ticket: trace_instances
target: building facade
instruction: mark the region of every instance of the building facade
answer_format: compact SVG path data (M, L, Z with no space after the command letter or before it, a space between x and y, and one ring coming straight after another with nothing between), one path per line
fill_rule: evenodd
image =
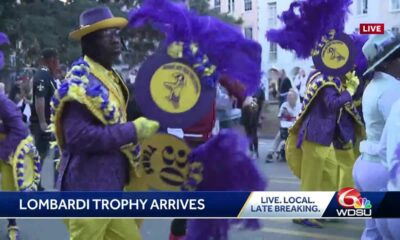
M361 23L383 23L385 26L385 30L392 30L398 32L400 27L400 0L382 0L378 1L374 0L354 0L353 4L351 7L351 12L352 14L348 21L346 25L346 32L348 33L359 32L359 27Z
M209 0L209 4L210 8L216 9L220 12L229 14L237 19L242 19L243 21L241 28L246 37L258 41L259 34L258 21L259 23L258 14L258 8L259 2L265 0Z

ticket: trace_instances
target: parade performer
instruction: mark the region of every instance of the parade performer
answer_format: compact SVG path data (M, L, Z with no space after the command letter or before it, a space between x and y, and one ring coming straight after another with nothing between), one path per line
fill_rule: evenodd
M1 187L3 191L36 191L40 180L40 160L39 155L33 143L33 138L29 135L29 131L23 121L22 114L18 107L6 96L2 93L0 93L0 161ZM15 219L8 219L8 240L15 240L20 239L19 230ZM0 33L0 44L10 43L7 36L3 33ZM4 67L4 60L3 53L0 51L0 68Z
M213 17L199 16L187 9L186 5L165 0L147 0L137 9L131 11L129 17L129 25L134 28L150 23L155 28L165 34L166 38L154 55L144 62L138 74L135 84L136 89L140 89L135 96L140 107L146 102L146 107L141 109L144 115L159 120L162 130L171 133L171 128L180 129L180 134L175 133L180 139L161 133L141 145L144 150L143 166L144 170L143 176L150 189L183 191L265 190L266 183L252 160L247 154L249 145L246 137L232 130L222 130L217 136L211 136L216 116L215 103L216 87L219 82L227 91L238 98L243 107L254 103L252 96L259 85L261 68L261 47L255 42L244 38L243 34L234 27ZM174 220L172 226L170 239L197 239L201 240L216 239L227 239L230 224L238 221L224 220L186 220ZM256 220L243 221L246 227L253 228L259 227ZM167 179L167 173L177 175ZM176 160L177 166L170 165ZM156 90L159 95L153 94Z
M137 143L142 140L154 134L158 129L158 123L144 118L140 118L132 122L127 122L126 110L129 93L121 77L113 70L112 65L121 53L121 43L119 35L119 30L127 25L127 19L114 17L108 7L96 7L83 12L80 17L80 24L81 28L70 33L70 38L81 41L82 49L82 57L73 64L63 83L56 92L52 101L51 129L55 135L61 156L57 186L62 191L122 191L129 181L129 173L133 166L133 161L137 156ZM71 219L65 221L70 234L70 240L76 240L119 239L123 240L130 239L134 240L141 239L135 219Z
M400 191L400 135L398 130L400 126L400 100L397 100L393 105L387 120L380 144L381 146L382 159L384 159L383 164L389 172L388 180L387 191ZM382 235L386 237L392 237L386 239L393 239L400 234L400 219L380 219L387 222L387 228L388 232ZM379 232L386 229L380 228L379 227ZM397 90L400 90L398 87Z
M400 86L399 78L400 74L399 70L400 64L400 37L391 32L387 31L384 34L371 37L365 44L363 48L364 54L368 60L368 69L365 74L375 71L372 79L366 88L362 100L364 119L366 126L367 139L360 144L360 149L361 155L355 164L353 174L357 189L361 191L385 191L389 175L387 169L381 162L386 158L380 157L380 146L379 144L386 121L393 105L400 96L399 90ZM382 220L370 219L366 221L366 226L361 239L394 239L387 230L387 221L383 219Z
M286 156L289 166L296 176L301 179L301 191L335 191L344 186L353 186L351 172L357 153L356 145L363 137L363 127L361 119L351 100L359 84L359 80L354 72L355 56L352 40L349 36L343 34L344 26L351 0L328 0L326 1L296 1L291 4L290 9L282 13L281 19L285 24L284 28L277 30L273 29L267 32L267 37L269 41L278 43L282 48L294 51L299 58L308 58L312 55L316 70L310 77L308 81L306 96L303 102L303 108L294 125L289 131L289 136L286 147ZM322 227L321 221L302 219L293 222L315 227ZM335 45L335 41L347 46L347 54L342 52ZM295 10L299 10L300 15L296 14Z

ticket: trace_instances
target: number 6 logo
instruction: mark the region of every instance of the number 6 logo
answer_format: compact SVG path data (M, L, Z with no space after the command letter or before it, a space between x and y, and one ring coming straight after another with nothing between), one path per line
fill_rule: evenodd
M359 199L361 196L360 192L353 188L344 188L338 192L337 199L338 202L342 207L347 208L354 208L354 206L358 201L359 203Z

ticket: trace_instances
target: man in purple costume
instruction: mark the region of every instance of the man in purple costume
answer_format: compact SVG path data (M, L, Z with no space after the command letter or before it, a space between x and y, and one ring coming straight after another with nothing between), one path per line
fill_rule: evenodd
M85 26L69 34L72 39L81 41L83 56L72 68L65 82L58 90L57 95L59 99L53 99L54 113L53 119L58 144L62 152L58 182L57 184L61 191L123 191L129 180L130 165L127 157L122 150L126 145L135 144L157 132L159 126L157 122L141 118L131 122L126 122L126 108L129 97L128 90L121 78L112 68L112 64L119 57L121 50L121 43L119 35L119 30L127 25L127 19L113 17L111 11L106 7L97 7L83 12L80 17L80 26ZM71 219L66 221L71 240L92 239L128 239L137 240L141 238L134 219ZM84 81L88 81L84 86L86 91L85 96L73 97L81 91L70 93L77 84ZM67 89L68 100L64 100L62 96L65 89ZM104 100L101 106L95 104L100 97ZM90 98L95 92L100 92L98 98ZM83 102L82 97L88 98L91 103ZM105 107L110 103L114 104L111 108ZM57 105L63 100L63 104Z
M9 162L10 157L15 151L20 142L28 136L29 132L23 121L21 112L17 106L6 96L0 92L0 169L2 181L1 182L1 187L3 191L16 191L13 171L11 166ZM8 230L8 239L13 240L19 239L18 229L15 219L9 219Z
M330 80L319 72L316 72L310 76L307 93L303 102L304 104L302 112L295 124L290 130L289 140L288 138L286 155L289 165L297 176L301 177L301 191L335 191L342 185L348 184L352 177L351 172L352 164L355 159L354 154L352 160L342 156L338 157L338 152L352 152L356 139L356 133L355 129L356 119L359 119L356 113L352 114L345 109L346 105L352 102L352 97L357 87L357 81L348 79L347 82L355 82L347 86L347 89L343 88L343 82L338 78ZM295 222L309 226L316 227L322 227L319 221L304 219L302 220L295 220Z

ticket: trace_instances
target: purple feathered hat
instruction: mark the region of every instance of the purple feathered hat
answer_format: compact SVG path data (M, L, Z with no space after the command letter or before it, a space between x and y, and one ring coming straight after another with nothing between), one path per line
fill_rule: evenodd
M200 16L189 10L185 4L172 2L169 0L145 0L140 8L131 10L129 14L129 26L135 28L140 27L147 23L151 23L153 27L162 32L166 35L165 43L168 45L174 42L182 42L186 44L194 43L197 44L200 51L207 56L211 64L215 66L219 75L224 75L235 81L239 81L244 85L247 94L253 94L259 85L261 76L261 46L254 41L245 38L239 29L214 17L208 16Z
M337 32L343 32L345 23L349 12L349 7L352 3L352 0L308 0L304 1L296 1L291 4L289 10L283 12L280 18L284 25L281 29L273 29L268 31L266 35L269 41L279 44L280 47L287 50L292 50L296 53L297 57L304 59L310 57L312 51L323 36L328 34L330 30L334 29Z
M0 45L7 44L11 43L10 42L8 37L5 33L1 32L0 33ZM0 68L1 70L4 66L4 55L2 51L0 51Z

